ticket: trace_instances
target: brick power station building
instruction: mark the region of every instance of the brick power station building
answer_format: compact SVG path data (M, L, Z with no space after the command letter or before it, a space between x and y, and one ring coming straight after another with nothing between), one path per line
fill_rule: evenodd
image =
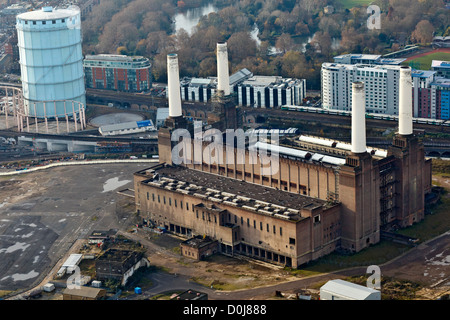
M218 251L230 254L239 254L286 266L296 267L337 250L356 252L380 241L380 232L395 227L404 228L424 219L424 195L431 190L431 161L425 159L423 146L412 129L411 69L400 67L400 105L399 130L388 150L367 148L365 136L365 110L364 82L353 82L352 144L316 137L301 136L291 139L290 145L276 145L259 140L256 144L246 143L244 147L234 141L226 145L226 129L236 130L239 126L228 80L226 43L219 43L217 52L218 66L218 91L211 104L213 118L208 116L208 127L220 133L215 138L224 141L215 161L210 161L207 151L213 140L174 138L177 129L182 129L194 138L195 128L182 116L177 54L168 54L169 117L159 131L159 164L134 174L135 201L138 211L157 225L188 238L206 236L217 241ZM275 152L279 155L276 161L277 170L267 172L267 162ZM182 154L172 152L181 142L184 147ZM255 155L254 148L268 152ZM196 161L181 161L190 158Z

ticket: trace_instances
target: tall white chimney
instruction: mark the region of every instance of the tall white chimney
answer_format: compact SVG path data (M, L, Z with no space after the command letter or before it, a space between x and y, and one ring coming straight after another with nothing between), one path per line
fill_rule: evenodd
M410 135L413 133L412 104L412 85L411 68L406 66L400 67L399 92L399 135Z
M218 42L217 45L217 67L218 83L217 90L222 90L225 96L230 94L229 72L228 67L228 61L227 44L224 42Z
M169 117L173 118L182 116L181 97L180 86L179 73L178 58L177 54L173 53L167 55L167 62L168 84L168 91L169 113Z
M365 99L364 82L352 82L352 119L351 148L352 153L365 153L367 148L366 145L366 135L365 112Z

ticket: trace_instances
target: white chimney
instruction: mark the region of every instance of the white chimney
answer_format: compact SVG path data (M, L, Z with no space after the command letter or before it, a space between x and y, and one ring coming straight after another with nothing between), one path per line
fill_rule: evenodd
M227 44L224 42L218 42L217 45L217 71L218 81L217 90L222 90L224 93L224 95L229 95L230 93L229 72L228 67L228 61Z
M169 115L171 118L183 116L182 115L181 99L180 86L179 73L178 58L177 54L172 53L167 55L167 62L168 84L168 93L169 111Z
M354 153L362 153L366 152L366 135L365 112L365 99L364 82L352 82L352 122L351 145L351 151Z
M400 68L399 89L399 135L409 135L413 133L412 105L412 85L411 68L409 67L403 66Z

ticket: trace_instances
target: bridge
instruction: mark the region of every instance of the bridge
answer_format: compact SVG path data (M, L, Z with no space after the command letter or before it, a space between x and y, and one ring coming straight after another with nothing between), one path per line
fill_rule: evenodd
M10 137L15 138L19 146L31 146L41 151L56 152L88 152L105 153L117 151L128 152L138 152L156 154L158 149L157 142L158 144L156 133L150 139L141 139L126 137L114 137L92 136L77 134L63 135L21 132L16 132L0 130L0 136L5 137Z
M242 107L239 108L246 124L255 123L257 118L261 117L272 120L277 119L289 125L295 126L295 122L302 121L314 123L326 124L335 126L350 127L351 123L351 117L336 115L300 112L277 109ZM118 92L107 90L91 89L87 88L86 93L87 103L108 105L110 103L119 108L127 108L137 110L155 110L160 107L168 107L168 102L166 97L158 96L147 94L124 92ZM21 132L22 136L32 135L36 138L47 139L47 145L51 148L64 148L57 141L63 140L68 141L79 141L80 143L74 145L75 150L83 141L86 146L91 142L100 143L98 142L116 141L130 144L150 147L156 150L157 146L157 138L139 141L132 138L114 138L98 137L78 135L59 135L37 134ZM426 155L437 157L450 157L450 144L443 140L434 140L424 141ZM196 119L199 113L203 113L198 117L203 118L207 117L205 109L205 103L191 101L187 102L183 101L183 113L187 116L194 116ZM399 124L395 121L376 119L366 119L366 128L391 129L395 131ZM426 124L414 123L414 129L422 130L428 133L446 133L450 134L450 126L441 126ZM392 142L388 139L368 138L368 145L381 148L386 147ZM65 143L68 151L70 143ZM0 137L2 133L0 130Z

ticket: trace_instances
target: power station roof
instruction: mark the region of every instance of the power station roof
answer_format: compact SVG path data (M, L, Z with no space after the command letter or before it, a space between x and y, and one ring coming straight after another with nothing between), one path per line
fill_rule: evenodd
M49 7L45 7L40 10L31 11L20 14L16 17L19 19L28 20L52 20L66 18L73 16L79 13L79 9L75 6L72 6L66 9L56 9Z
M345 159L331 156L326 156L325 154L315 153L310 151L306 151L295 148L286 147L260 142L259 141L251 148L256 148L265 150L269 150L273 153L274 152L278 152L280 156L284 155L293 157L300 158L312 161L317 161L333 165L345 165Z
M328 206L327 202L323 200L266 186L265 186L223 176L217 174L209 173L178 166L174 167L161 165L157 165L151 168L143 170L137 173L150 176L148 180L143 180L142 183L158 188L172 190L175 192L188 193L200 198L208 199L215 202L231 205L236 205L242 208L265 214L273 215L281 219L292 220L297 220L302 219L300 215L300 210L306 208Z

